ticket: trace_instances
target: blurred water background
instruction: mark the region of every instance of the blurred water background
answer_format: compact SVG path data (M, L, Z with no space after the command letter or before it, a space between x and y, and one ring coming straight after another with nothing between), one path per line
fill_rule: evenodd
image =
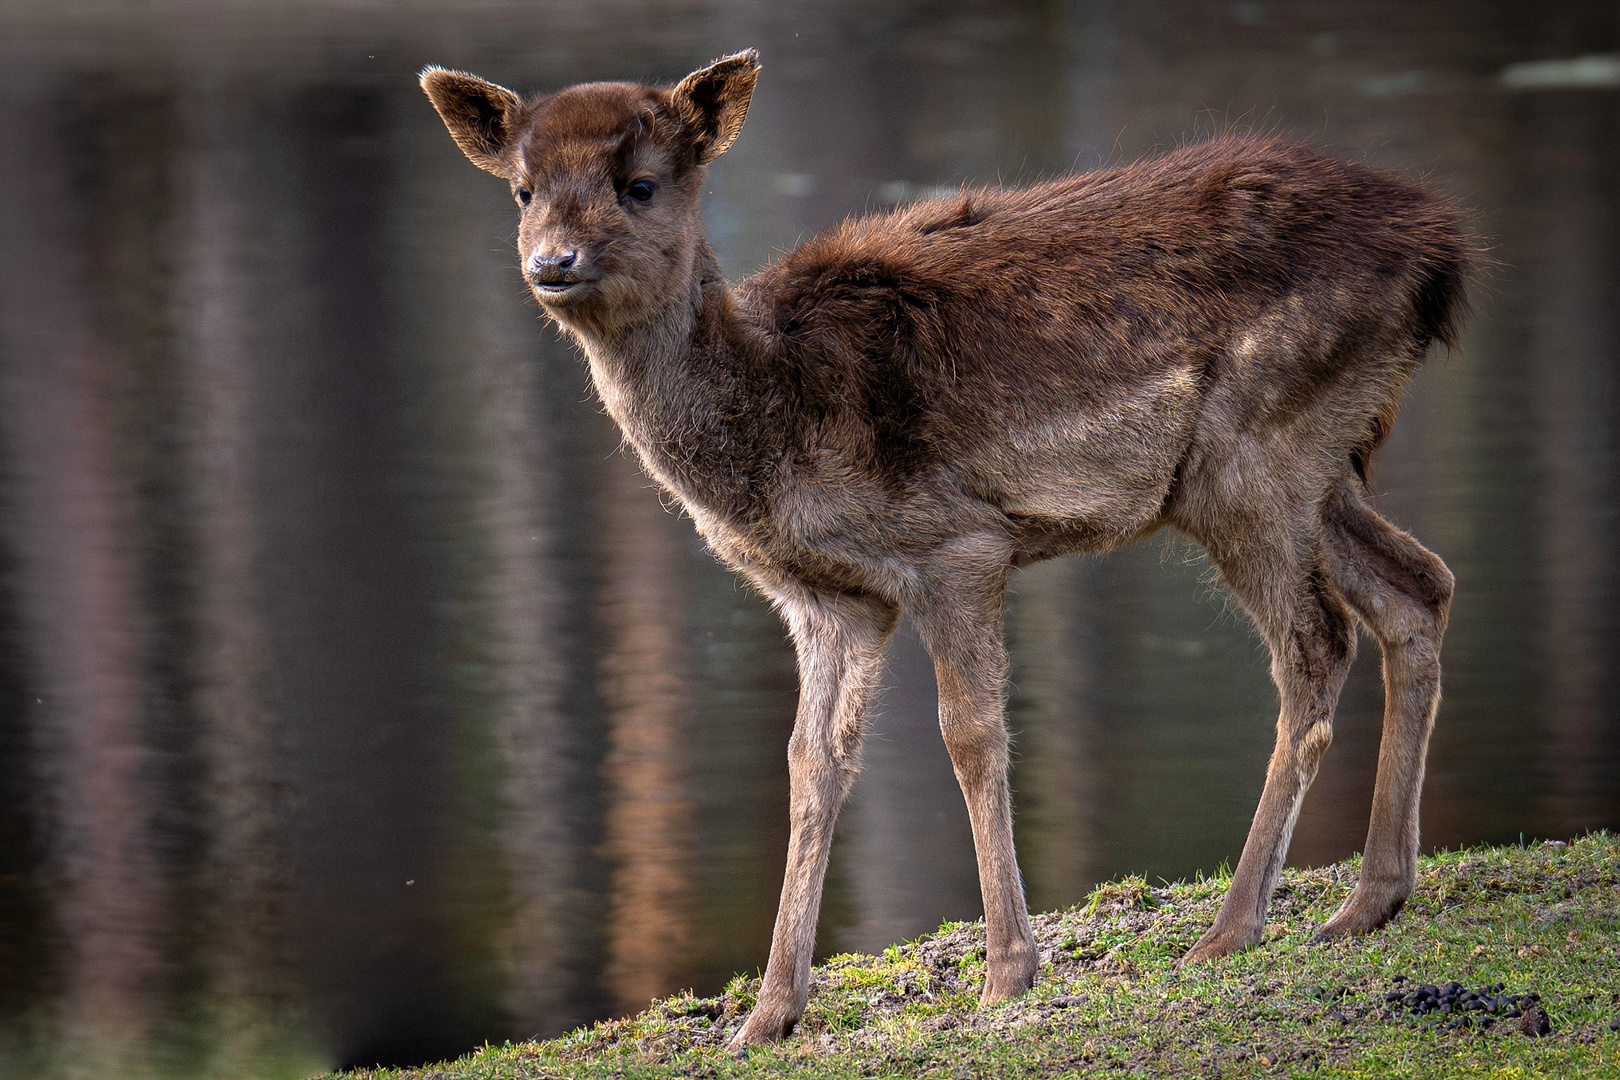
M1423 178L1468 204L1501 267L1480 286L1464 347L1426 366L1374 471L1383 510L1448 559L1459 581L1422 817L1429 847L1620 827L1615 379L1620 350L1620 11L1610 0L1245 2L422 0L418 2L3 0L0 35L0 1073L18 1077L268 1077L453 1056L485 1041L556 1033L686 986L707 993L764 961L786 842L786 743L796 694L792 659L775 616L713 561L622 453L572 350L545 325L514 269L515 210L504 185L463 160L414 82L426 62L460 67L528 91L599 77L670 81L722 53L758 45L766 68L742 139L713 170L707 217L727 273L739 278L821 227L969 181L1010 183L1132 158L1229 125L1271 130ZM1235 861L1262 782L1276 708L1262 647L1213 589L1196 550L1166 537L1104 559L1046 564L1018 577L1010 618L1019 846L1033 906L1068 904L1111 875L1176 878ZM909 633L895 646L863 776L840 828L820 937L824 951L876 948L980 911L966 815L936 732L931 667ZM1321 864L1359 849L1369 806L1381 707L1377 649L1364 642L1323 771L1306 803L1291 858Z

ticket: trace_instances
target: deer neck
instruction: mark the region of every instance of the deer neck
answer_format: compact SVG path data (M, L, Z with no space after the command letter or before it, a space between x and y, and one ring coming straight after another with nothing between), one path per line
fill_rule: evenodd
M768 428L758 422L778 397L764 377L772 365L757 363L761 336L747 321L706 242L697 253L684 289L678 290L658 316L631 326L600 328L568 327L586 354L596 392L649 474L696 513L706 512L734 520L753 516L763 492L763 477L779 454L779 447L763 444Z

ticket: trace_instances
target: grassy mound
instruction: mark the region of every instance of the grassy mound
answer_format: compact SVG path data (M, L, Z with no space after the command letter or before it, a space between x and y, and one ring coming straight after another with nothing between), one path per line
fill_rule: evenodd
M1044 965L1031 995L984 1011L975 1006L983 972L983 924L947 924L932 935L873 956L839 955L814 971L808 1011L792 1038L738 1057L723 1048L752 1004L759 980L739 977L718 998L671 997L630 1018L610 1021L549 1041L488 1048L455 1062L421 1069L361 1071L352 1080L454 1080L559 1077L923 1076L960 1078L1033 1076L1620 1077L1620 841L1605 832L1572 842L1445 852L1422 860L1416 894L1393 924L1363 939L1313 946L1308 937L1348 893L1358 868L1353 863L1287 872L1272 902L1267 940L1257 950L1182 971L1173 963L1211 922L1227 882L1216 878L1155 889L1139 878L1103 885L1082 906L1034 919Z

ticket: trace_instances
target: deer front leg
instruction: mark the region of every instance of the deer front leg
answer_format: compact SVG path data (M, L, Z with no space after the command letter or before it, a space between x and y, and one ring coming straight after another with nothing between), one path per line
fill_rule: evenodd
M987 565L959 565L911 613L936 663L942 733L967 804L974 838L987 928L986 960L987 974L980 1004L989 1005L1021 995L1032 987L1039 961L1015 853L1008 776L1008 740L1004 717L1007 659L1002 630L1007 561L999 556Z
M836 817L858 769L858 756L866 709L883 651L895 625L895 610L864 598L803 596L784 601L783 610L797 650L800 674L800 702L788 751L790 779L790 836L786 870L770 953L757 1004L731 1045L737 1048L780 1039L790 1032L805 1010L820 902Z
M942 732L968 807L974 839L987 928L986 977L980 1004L988 1005L1019 996L1032 988L1039 961L1015 853L1008 779L1008 738L999 708L989 709L972 699L980 697L978 685L970 691L960 685L964 673L946 674L946 665L938 665ZM968 675L974 684L982 681L974 675Z

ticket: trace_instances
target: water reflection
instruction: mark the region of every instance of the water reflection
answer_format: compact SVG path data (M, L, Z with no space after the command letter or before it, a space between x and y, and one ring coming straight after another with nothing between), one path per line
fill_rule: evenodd
M1027 4L519 5L490 0L394 8L51 5L24 0L0 24L0 797L0 1075L39 1076L296 1076L336 1064L442 1058L486 1040L554 1033L686 985L709 991L764 960L786 841L785 744L795 697L793 666L774 615L716 566L621 454L576 358L542 324L511 269L512 208L502 186L465 165L413 84L429 60L535 88L591 77L672 78L739 44L759 44L768 64L745 136L714 172L707 211L722 260L735 276L847 213L969 180L1011 179L1126 157L1240 116L1420 174L1474 205L1501 261L1462 351L1426 368L1377 467L1385 510L1448 559L1460 579L1424 815L1430 845L1620 826L1615 597L1616 93L1610 88L1512 91L1496 75L1509 63L1620 49L1611 5L1566 2L1554 18L1446 2L1390 12L1369 6ZM1258 642L1211 588L1197 550L1165 538L1105 560L1046 565L1019 576L1011 608L1020 849L1033 904L1066 904L1115 873L1181 876L1235 858L1261 785L1275 705ZM839 829L821 947L872 948L978 912L966 818L936 731L928 659L904 630L890 661L865 773ZM1375 650L1365 646L1341 707L1337 742L1300 818L1293 858L1325 862L1359 848L1369 806L1382 700Z

